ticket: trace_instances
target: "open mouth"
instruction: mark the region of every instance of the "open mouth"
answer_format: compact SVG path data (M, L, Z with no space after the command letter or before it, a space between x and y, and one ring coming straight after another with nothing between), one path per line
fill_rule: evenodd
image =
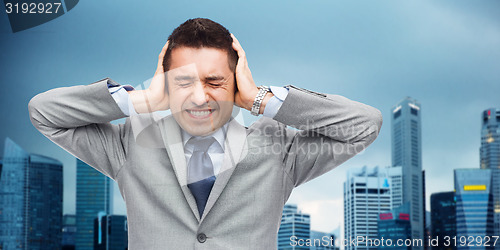
M206 109L200 110L186 109L186 111L190 116L194 118L201 119L209 117L215 110L216 109Z

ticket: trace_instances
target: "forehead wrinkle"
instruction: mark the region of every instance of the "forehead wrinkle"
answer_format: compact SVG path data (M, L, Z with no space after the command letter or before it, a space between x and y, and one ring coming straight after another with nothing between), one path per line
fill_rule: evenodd
M176 76L190 76L194 77L198 75L198 71L196 67L196 64L192 63L185 65L171 69L167 71L167 74L175 77Z
M174 77L174 80L178 81L187 80L193 80L197 79L197 77L193 75L187 74L185 75L178 75Z

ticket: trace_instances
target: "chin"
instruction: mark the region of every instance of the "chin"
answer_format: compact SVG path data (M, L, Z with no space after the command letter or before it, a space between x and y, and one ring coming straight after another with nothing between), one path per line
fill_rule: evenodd
M213 133L218 129L221 127L213 128L211 128L207 126L207 127L192 128L186 129L185 130L185 131L194 136L204 136L209 135Z

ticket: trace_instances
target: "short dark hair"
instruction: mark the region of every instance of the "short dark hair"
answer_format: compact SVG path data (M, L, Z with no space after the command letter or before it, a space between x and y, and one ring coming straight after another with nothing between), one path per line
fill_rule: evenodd
M238 58L237 52L232 47L233 40L229 32L225 27L218 23L206 18L196 18L194 19L189 19L175 29L169 37L169 45L164 56L163 65L165 71L169 70L171 63L171 53L173 49L181 47L196 48L214 48L226 51L228 56L229 67L234 74Z

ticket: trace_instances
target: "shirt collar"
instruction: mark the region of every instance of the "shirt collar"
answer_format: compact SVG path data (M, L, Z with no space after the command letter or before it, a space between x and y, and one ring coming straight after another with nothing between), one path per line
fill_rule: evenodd
M205 137L210 136L214 137L217 142L218 142L222 149L223 151L224 149L224 143L227 132L227 130L229 122L227 122L220 128L213 133L209 135L201 137L201 138ZM193 137L193 135L190 134L181 128L183 141L183 146L186 147L186 143ZM194 136L195 137L200 137L198 136Z

